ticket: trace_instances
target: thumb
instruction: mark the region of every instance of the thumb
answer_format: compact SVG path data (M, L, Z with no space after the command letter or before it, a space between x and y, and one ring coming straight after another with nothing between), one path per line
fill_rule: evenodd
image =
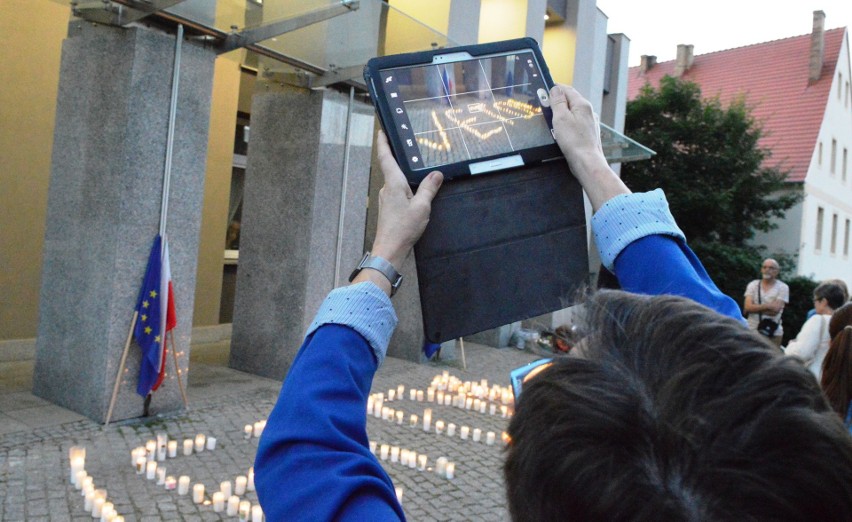
M443 174L438 171L433 171L419 184L416 193L412 199L415 200L421 200L425 203L430 204L437 193L443 182Z

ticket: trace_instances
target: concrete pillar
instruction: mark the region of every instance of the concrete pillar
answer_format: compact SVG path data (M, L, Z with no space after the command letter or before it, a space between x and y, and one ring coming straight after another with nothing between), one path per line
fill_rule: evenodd
M139 27L118 28L73 21L63 46L49 191L33 393L98 421L104 421L152 241L158 232L173 69L175 36ZM178 321L175 336L184 371L188 364L214 58L211 51L183 42L167 232L169 236ZM141 416L144 399L135 393L141 350L131 345L112 420ZM150 412L172 411L183 407L170 358L167 379L153 397Z
M252 105L251 138L246 175L240 249L240 260L234 311L230 366L236 369L277 379L284 377L302 342L305 332L319 305L331 289L345 282L362 255L374 118L372 106L362 101L352 99L349 119L350 94L329 90L313 91L274 83L261 79L256 87ZM348 166L344 162L347 140L347 120L350 124ZM342 232L342 243L338 249L338 232ZM343 211L342 231L338 228Z

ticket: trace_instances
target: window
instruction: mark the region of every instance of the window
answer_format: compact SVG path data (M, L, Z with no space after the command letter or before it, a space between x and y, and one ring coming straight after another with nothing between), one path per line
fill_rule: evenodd
M845 95L845 99L844 106L848 108L849 103L850 87L850 83L848 80L846 83Z
M843 85L843 78L842 73L838 73L838 85L837 92L838 100L841 100L841 97Z
M836 161L837 143L836 139L832 139L831 155L830 170L831 174L835 174L836 170Z
M842 160L842 181L845 183L847 179L848 153L848 149L844 147L843 151Z
M818 165L822 167L823 149L823 145L821 141L820 141L818 145Z
M846 219L845 222L844 239L843 256L848 258L849 253L849 249L850 227L850 219Z
M824 210L822 207L818 207L816 228L815 245L815 251L817 252L821 251L822 247L822 234L823 230Z
M835 212L832 216L831 240L830 247L830 253L835 255L836 251L837 227L838 223L838 216Z

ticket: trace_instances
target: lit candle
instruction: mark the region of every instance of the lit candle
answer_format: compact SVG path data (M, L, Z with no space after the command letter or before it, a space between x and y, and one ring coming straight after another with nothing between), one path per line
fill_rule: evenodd
M415 389L410 389L409 392L409 399L412 401L416 400L416 396L417 392Z
M447 427L447 436L452 438L455 434L456 426L454 423L449 423Z
M402 503L403 493L403 488L398 486L394 488L397 499L400 504Z
M70 462L70 480L71 484L75 484L77 479L77 473L85 470L85 458L78 455L75 455Z
M481 400L477 398L473 400L473 409L476 411L480 411Z
M247 475L247 491L255 491L254 473L253 468L254 467L250 467L248 472Z
M489 431L486 435L486 444L490 446L494 444L496 436L494 432L493 431Z
M378 395L374 401L373 412L373 416L376 418L380 418L383 412L384 407L383 404L383 398Z
M93 507L93 503L95 498L95 490L91 490L86 493L84 503L84 511L91 512Z
M206 436L203 434L197 434L195 438L194 444L194 448L195 452L201 452L205 449Z
M391 461L392 463L396 463L399 461L399 457L400 449L398 446L393 446L391 449Z
M131 464L135 469L137 460L141 457L145 459L146 453L145 448L140 446L135 448L131 452Z
M460 438L463 440L467 440L468 438L469 431L469 427L463 425L460 429Z
M186 456L192 455L193 449L193 440L191 439L185 439L183 442L183 455Z
M388 444L382 444L380 447L380 457L383 461L387 460L390 448Z
M478 410L481 413L486 413L486 411L487 403L484 401L482 401Z
M167 447L168 457L170 458L174 458L177 456L177 452L178 442L175 440L171 440L167 443Z
M251 516L251 503L247 500L243 500L240 504L240 522L247 522Z
M405 386L401 384L397 386L397 396L401 401L404 397Z
M159 432L156 434L157 446L160 447L166 447L168 441L168 437L166 433L164 432Z
M222 481L220 484L220 490L223 494L223 503L224 499L230 497L232 494L232 483L229 481Z
M446 394L444 398L444 405L449 406L451 405L452 401L452 396L448 394Z
M400 454L400 462L403 466L407 466L410 456L410 451L407 449L401 449Z
M436 466L435 471L439 476L444 476L448 459L444 457L439 457L436 462Z
M139 457L136 462L136 474L139 475L143 474L145 471L146 462L147 462L145 457Z
M151 459L145 466L145 478L149 480L154 480L157 476L157 461Z
M263 513L262 509L260 505L254 505L251 509L251 518L252 522L263 522Z
M453 479L454 477L455 463L453 462L449 462L446 464L445 475L447 479Z
M478 428L477 428L473 430L473 441L476 442L480 442L482 430Z
M419 402L423 402L424 398L424 394L422 390L417 390L416 395L416 400Z
M238 512L239 504L240 500L238 496L234 495L228 498L226 512L226 516L236 516Z
M155 440L148 440L145 445L146 451L146 456L148 460L155 460L156 456L157 444Z
M253 427L249 424L248 424L244 426L244 438L249 440L252 436Z
M435 429L437 434L439 435L443 433L445 424L443 420L437 420L435 424Z
M190 477L185 475L179 477L178 482L178 495L185 495L188 493L190 482Z
M494 415L496 414L496 404L491 403L489 407L489 414L493 416Z
M416 427L418 423L418 416L414 414L413 413L410 417L410 427Z
M94 490L93 478L90 476L86 476L83 480L81 484L81 493L84 497L89 490Z
M388 402L390 402L394 401L396 393L396 390L392 389L391 388L388 392Z
M402 411L397 411L396 414L396 421L397 425L402 425L404 420L404 412Z
M225 498L224 493L220 491L213 494L212 499L214 512L222 512L225 508Z
M88 475L85 470L81 470L76 472L74 483L75 490L81 490L83 482Z
M262 421L258 421L253 424L253 436L256 437L260 437L261 434L263 430L263 424L260 422Z
M156 454L156 460L159 461L164 461L166 458L167 454L167 450L166 446L158 447L160 446L158 446Z
M371 415L373 414L374 404L374 400L373 396L368 396L367 405L367 415Z
M369 444L370 452L375 455L376 453L377 445L376 441L369 441Z
M86 451L85 447L81 446L71 446L69 449L69 462L73 462L76 458L82 459L85 463Z
M165 483L166 475L166 468L163 466L158 466L156 471L157 477L157 485L162 485Z
M102 513L103 506L106 501L104 497L96 496L93 501L92 505L91 514L92 518L100 518Z
M204 484L198 483L193 485L193 502L200 505L204 500L204 493L205 489Z
M434 402L435 398L435 389L431 387L427 388L427 401L430 402Z
M174 476L167 476L164 482L165 489L169 491L177 489L176 488L176 486L177 482Z
M409 453L408 466L409 468L414 469L416 468L417 460L418 456L416 452L414 451L410 451Z
M422 454L418 456L418 468L420 471L424 471L426 469L428 456L424 454Z
M443 404L444 402L444 398L445 394L443 390L438 390L436 394L437 403L439 404Z
M111 502L105 502L102 507L101 516L101 522L111 521L115 519L116 513L114 509L114 504Z
M430 431L431 427L431 417L432 411L428 408L424 410L423 419L423 431Z
M465 401L465 408L466 410L470 410L472 408L473 400L472 398L467 398Z
M501 412L501 416L502 418L506 418L508 413L508 407L504 405L503 404L500 408Z
M383 407L381 412L381 416L382 420L387 420L389 415L390 410L391 409L387 407Z
M209 450L215 450L217 440L216 438L211 436L207 438L206 445L206 449Z

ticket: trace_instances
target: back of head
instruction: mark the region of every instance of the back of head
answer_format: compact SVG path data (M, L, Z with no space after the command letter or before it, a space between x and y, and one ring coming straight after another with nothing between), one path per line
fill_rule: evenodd
M847 297L847 295L843 287L831 282L824 282L815 287L814 294L815 299L826 299L828 305L832 310L836 310L845 304Z
M606 290L588 300L584 358L564 358L531 380L525 387L510 425L505 472L510 512L515 520L842 520L852 513L852 440L828 405L812 375L796 361L775 355L764 339L735 322L689 300L669 296L647 297Z
M831 406L843 419L846 415L852 396L852 303L849 303L835 310L829 323L830 347L823 361L822 386Z

